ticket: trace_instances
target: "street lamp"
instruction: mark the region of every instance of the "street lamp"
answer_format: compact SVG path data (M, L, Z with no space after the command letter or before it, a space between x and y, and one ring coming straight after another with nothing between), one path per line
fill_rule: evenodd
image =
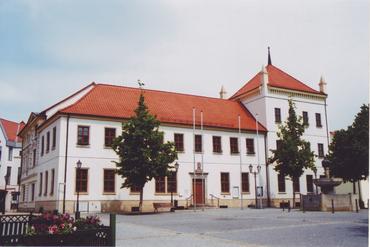
M82 165L82 163L79 159L76 164L77 164L77 176L80 176L79 179L79 183L77 187L76 185L77 189L77 203L76 207L75 218L78 219L80 218L79 205L79 195L81 184L81 177L80 170Z
M171 192L171 202L172 208L174 208L173 193L174 187L172 183ZM176 162L174 165L174 170L175 168L174 173L175 171L175 176L177 176L177 172L179 167L179 164Z
M250 173L254 175L255 189L255 208L257 208L257 190L256 175L259 174L260 170L261 170L261 166L259 164L257 167L257 171L253 171L253 167L251 163L249 166L249 169Z

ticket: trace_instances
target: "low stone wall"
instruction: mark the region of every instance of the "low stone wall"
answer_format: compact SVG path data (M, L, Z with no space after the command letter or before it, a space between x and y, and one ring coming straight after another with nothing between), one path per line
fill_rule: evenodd
M355 210L355 198L350 194L320 194L318 195L302 195L302 199L301 210L312 211L332 211L332 208L334 204L334 210L337 211L351 211Z

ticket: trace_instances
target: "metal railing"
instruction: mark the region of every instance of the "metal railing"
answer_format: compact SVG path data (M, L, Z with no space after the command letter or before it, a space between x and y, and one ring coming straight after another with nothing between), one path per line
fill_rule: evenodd
M217 207L221 206L220 205L220 198L217 197L212 194L210 194L211 199L211 203L213 207L214 205L214 199L218 200L217 201Z
M184 200L186 200L186 208L190 208L188 207L192 204L189 204L189 200L191 203L192 197L193 199L193 194L192 194Z

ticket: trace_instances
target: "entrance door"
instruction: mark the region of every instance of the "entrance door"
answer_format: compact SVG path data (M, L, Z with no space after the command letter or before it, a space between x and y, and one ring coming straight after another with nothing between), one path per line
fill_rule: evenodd
M195 201L195 202L197 205L201 205L205 203L205 180L203 179L193 179L193 194Z

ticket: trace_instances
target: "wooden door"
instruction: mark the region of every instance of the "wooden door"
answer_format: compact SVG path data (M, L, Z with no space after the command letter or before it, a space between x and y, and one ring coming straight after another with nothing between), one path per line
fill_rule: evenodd
M205 180L203 179L193 179L193 194L195 202L198 205L204 204L205 200Z

